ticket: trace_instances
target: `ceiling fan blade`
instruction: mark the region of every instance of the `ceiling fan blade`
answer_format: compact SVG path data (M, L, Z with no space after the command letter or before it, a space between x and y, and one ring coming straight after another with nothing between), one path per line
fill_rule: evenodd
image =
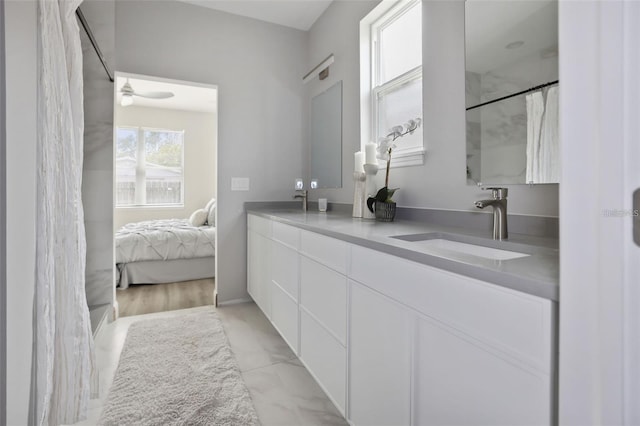
M133 95L146 98L159 99L164 99L173 97L175 95L171 92L133 92Z

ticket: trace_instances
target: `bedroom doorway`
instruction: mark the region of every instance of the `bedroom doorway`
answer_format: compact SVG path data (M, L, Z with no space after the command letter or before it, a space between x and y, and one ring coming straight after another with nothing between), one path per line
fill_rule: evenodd
M115 285L113 291L114 307L119 316L128 316L210 305L214 303L215 280L217 157L217 86L126 73L116 72L114 100L114 149L113 245L115 252Z

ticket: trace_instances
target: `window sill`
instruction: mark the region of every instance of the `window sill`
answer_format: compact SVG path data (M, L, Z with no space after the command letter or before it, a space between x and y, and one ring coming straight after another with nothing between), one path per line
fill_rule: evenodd
M426 151L424 148L416 147L417 148L392 153L392 158L390 168L396 168L423 165ZM380 169L386 168L386 161L380 161L379 164Z

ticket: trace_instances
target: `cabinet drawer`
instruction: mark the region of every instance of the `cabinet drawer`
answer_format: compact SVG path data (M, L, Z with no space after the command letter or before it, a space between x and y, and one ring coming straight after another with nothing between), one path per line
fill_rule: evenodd
M335 335L343 346L346 346L347 288L346 277L302 255L300 260L301 276L301 287L300 301L302 306Z
M270 259L269 255L272 242L264 236L252 230L248 231L248 254L247 259L248 268L247 273L248 277L247 288L248 292L267 317L271 319L271 308L269 290L271 281L270 276Z
M285 340L296 354L299 354L298 347L298 304L285 292L276 284L271 282L271 320Z
M299 247L300 234L300 230L297 228L277 222L272 222L272 237L273 239L291 247L297 250Z
M267 219L254 215L249 214L248 217L248 228L255 232L267 237L271 238L271 221Z
M415 396L414 413L415 425L544 425L553 424L552 397L550 393L553 383L550 375L536 372L504 359L500 352L481 347L473 340L435 321L418 317L415 349L414 392Z
M552 365L552 344L554 335L552 321L555 307L551 301L417 263L365 248L353 246L350 277L428 316L439 320L511 355L545 373L550 373Z
M337 406L343 415L345 414L346 382L346 349L332 336L310 316L305 312L301 310L301 343L300 354L303 362Z
M315 233L305 231L301 231L301 252L311 258L343 274L347 274L348 250L348 244L343 241L338 240Z
M271 274L272 280L276 283L297 301L299 292L298 290L299 274L299 256L297 252L289 247L275 241L271 241L271 251L270 255L271 261Z
M349 407L350 423L355 426L386 425L409 425L411 416L411 382L412 378L411 363L411 319L410 310L391 299L354 282L350 282L351 297L350 302L349 378Z

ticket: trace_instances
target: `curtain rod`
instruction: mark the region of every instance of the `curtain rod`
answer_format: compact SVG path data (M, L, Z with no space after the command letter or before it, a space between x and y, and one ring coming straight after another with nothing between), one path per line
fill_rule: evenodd
M509 95L489 101L470 107L466 108L466 112L467 111L497 102L517 96L531 92L536 91L549 86L554 85L559 83L559 79L554 81L543 84L524 90L520 92Z
M94 36L84 15L79 6L76 10L76 14L90 41L107 74L108 77L111 82L114 82L114 78L99 47L98 43Z

